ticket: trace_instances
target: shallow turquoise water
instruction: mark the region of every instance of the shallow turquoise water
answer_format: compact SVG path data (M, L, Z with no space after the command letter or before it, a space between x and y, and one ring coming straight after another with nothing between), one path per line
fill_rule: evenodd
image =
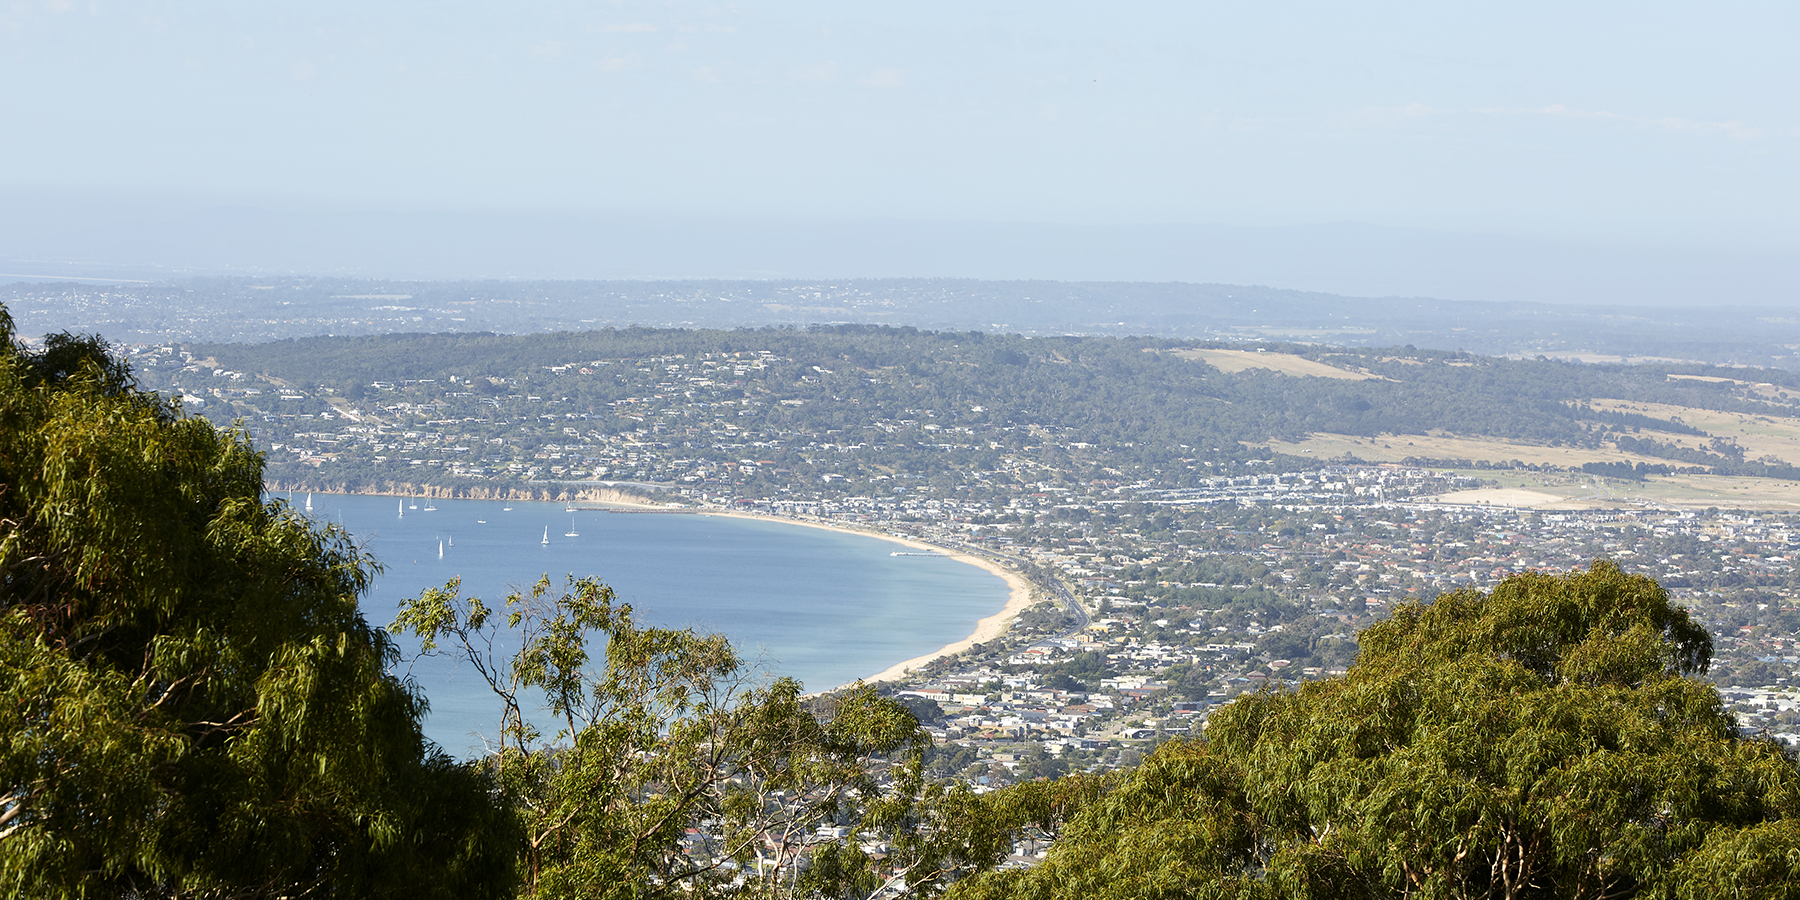
M722 632L744 656L775 674L796 677L809 691L836 687L968 636L979 619L1001 610L1009 592L1003 580L982 569L946 558L891 555L902 546L881 539L776 522L698 515L565 512L563 504L488 501L408 500L402 516L395 498L314 494L313 516L344 525L386 569L363 602L370 623L385 626L402 600L461 575L464 593L498 604L510 589L528 587L546 573L558 586L568 574L599 577L633 608L640 623ZM409 668L432 703L426 733L454 753L468 752L496 730L498 704L471 669L423 659ZM306 496L295 495L294 507L304 508Z

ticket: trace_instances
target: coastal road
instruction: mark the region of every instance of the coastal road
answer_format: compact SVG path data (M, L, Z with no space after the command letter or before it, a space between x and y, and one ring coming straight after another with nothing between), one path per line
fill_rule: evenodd
M1074 622L1073 626L1059 633L1037 640L1022 649L1029 649L1048 645L1052 641L1061 640L1085 630L1091 622L1089 615L1065 583L1053 575L1045 575L1037 578L1027 578L1033 585L1047 589L1063 603ZM1004 564L1023 574L1029 570L1022 560L982 548L966 544L954 544L950 547L965 553L977 555L995 562Z

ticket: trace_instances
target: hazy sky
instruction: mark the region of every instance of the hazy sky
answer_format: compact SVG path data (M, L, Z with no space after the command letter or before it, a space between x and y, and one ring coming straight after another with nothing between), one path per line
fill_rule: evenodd
M1302 225L1341 222L1620 244L1721 247L1789 254L1800 247L1800 5L1789 2L1719 4L1417 3L813 3L399 2L21 2L0 14L0 191L142 195L315 209L438 210L1092 224Z

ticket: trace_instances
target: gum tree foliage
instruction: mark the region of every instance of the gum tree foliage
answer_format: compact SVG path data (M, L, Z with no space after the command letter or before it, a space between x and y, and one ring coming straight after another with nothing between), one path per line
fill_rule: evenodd
M395 649L357 610L372 567L341 530L316 525L261 495L262 461L239 434L219 431L140 390L99 339L54 334L39 354L14 343L11 318L0 307L0 894L37 897L496 896L510 891L512 842L483 772L456 764L423 740L417 727L424 701L386 671Z
M907 707L860 685L815 708L790 678L759 685L722 636L639 625L609 587L591 579L571 579L558 591L547 578L496 607L462 595L456 580L407 602L391 628L419 636L423 653L453 655L484 678L500 702L501 725L486 762L497 775L525 837L520 853L525 897L865 896L889 878L858 844L907 827L921 783L922 750L928 740ZM820 827L846 826L852 833L845 843Z
M956 885L957 898L1265 897L1756 898L1800 896L1800 771L1772 741L1741 738L1715 689L1696 678L1709 666L1711 639L1655 582L1600 561L1583 573L1514 575L1487 594L1465 590L1404 607L1361 635L1362 653L1345 678L1246 697L1217 711L1202 739L1168 744L1073 816L1046 862L1032 870L990 873Z
M1019 839L1052 841L1068 813L1098 794L1109 779L1084 776L1020 785L987 795L925 777L926 736L908 707L860 684L827 698L804 698L791 678L759 683L720 636L640 625L609 588L593 579L571 579L558 590L546 578L495 607L462 595L456 580L406 603L392 627L418 636L423 654L447 654L469 666L488 683L500 703L501 725L486 762L497 775L525 839L520 847L524 897L814 897L868 900L878 897L934 897L955 881L995 868Z

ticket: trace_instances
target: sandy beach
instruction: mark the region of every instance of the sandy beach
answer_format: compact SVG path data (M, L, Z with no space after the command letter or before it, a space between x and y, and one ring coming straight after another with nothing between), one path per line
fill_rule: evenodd
M899 662L862 679L866 682L892 681L904 677L907 672L937 659L959 653L976 644L992 640L1004 634L1013 620L1033 603L1033 588L1024 577L983 556L959 552L939 546L874 530L815 521L713 508L682 505L674 508L610 490L590 491L569 502L584 510L598 511L610 508L655 513L660 512L741 518L801 526L877 538L920 552L928 552L981 568L1002 579L1009 589L1008 599L1001 611L977 621L971 635L926 654Z
M1009 588L1008 601L1002 610L977 622L974 631L967 637L920 656L897 663L861 680L868 682L892 681L901 678L909 671L937 659L959 653L978 643L989 641L1003 634L1014 618L1032 605L1032 590L1028 581L1020 575L985 557L957 552L934 545L877 531L840 526L819 522L733 511L697 508L697 514L753 519L815 528L882 539L917 551L934 553L981 568L1001 578Z

